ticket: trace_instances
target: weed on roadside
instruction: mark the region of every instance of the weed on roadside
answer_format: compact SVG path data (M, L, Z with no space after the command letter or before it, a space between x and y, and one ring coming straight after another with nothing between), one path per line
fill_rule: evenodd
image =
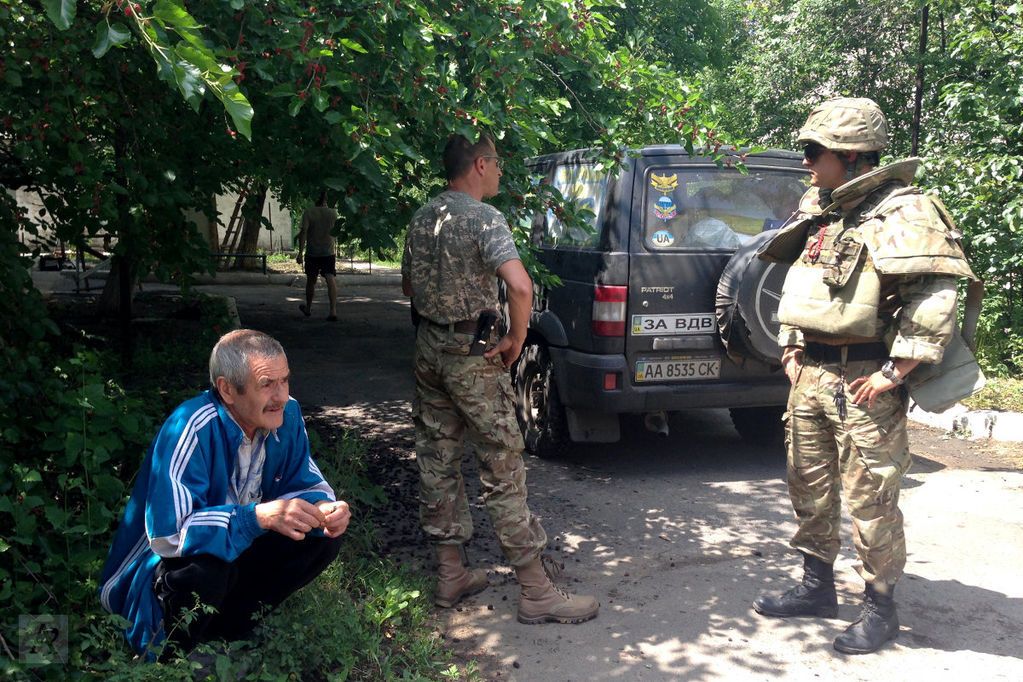
M980 392L963 401L964 405L973 410L986 409L1004 411L1023 412L1023 380L1011 378L993 378L989 377L985 386Z

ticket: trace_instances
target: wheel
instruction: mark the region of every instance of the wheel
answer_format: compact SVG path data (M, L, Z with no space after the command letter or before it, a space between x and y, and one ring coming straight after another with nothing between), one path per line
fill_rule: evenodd
M775 229L762 233L738 249L727 263L719 279L716 300L716 312L721 339L729 355L734 358L750 357L774 366L780 365L780 350L777 341L780 325L777 319L777 309L788 266L764 261L756 257L757 251L776 234Z
M527 451L542 458L550 458L562 454L569 441L565 410L560 401L552 372L552 365L546 346L531 344L526 346L517 364L513 375L516 401L516 413Z
M783 445L784 437L784 428L781 417L786 409L782 406L757 407L730 408L729 412L734 427L744 441L751 444L762 445L773 447Z

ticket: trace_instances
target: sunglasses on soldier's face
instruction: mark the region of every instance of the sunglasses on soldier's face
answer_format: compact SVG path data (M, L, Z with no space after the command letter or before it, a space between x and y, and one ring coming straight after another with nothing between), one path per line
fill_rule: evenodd
M499 169L503 170L504 166L504 159L496 155L482 155L476 158L489 159L494 159L496 164Z
M810 143L804 146L803 152L804 158L811 163L815 163L826 150L826 148L816 143Z

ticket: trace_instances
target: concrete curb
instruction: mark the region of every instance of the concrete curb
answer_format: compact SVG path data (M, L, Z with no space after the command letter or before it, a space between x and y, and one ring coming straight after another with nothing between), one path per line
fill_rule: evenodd
M958 436L972 440L987 439L998 441L1018 442L1023 441L1023 414L1015 412L1004 412L992 410L970 410L960 403L942 413L928 413L911 403L908 417L912 421L943 430Z
M193 281L194 285L262 285L304 286L305 278L304 274L278 273L267 274L247 272L219 272L214 275L195 275ZM358 274L344 273L336 275L336 282L340 285L380 285L401 284L401 273L387 272ZM156 279L151 277L144 280L146 282L157 283Z

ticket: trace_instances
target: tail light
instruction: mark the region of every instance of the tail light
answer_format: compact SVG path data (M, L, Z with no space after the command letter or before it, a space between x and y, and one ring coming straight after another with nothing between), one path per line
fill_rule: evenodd
M592 331L594 335L612 337L625 335L626 313L626 304L628 288L624 286L595 285L592 321Z

